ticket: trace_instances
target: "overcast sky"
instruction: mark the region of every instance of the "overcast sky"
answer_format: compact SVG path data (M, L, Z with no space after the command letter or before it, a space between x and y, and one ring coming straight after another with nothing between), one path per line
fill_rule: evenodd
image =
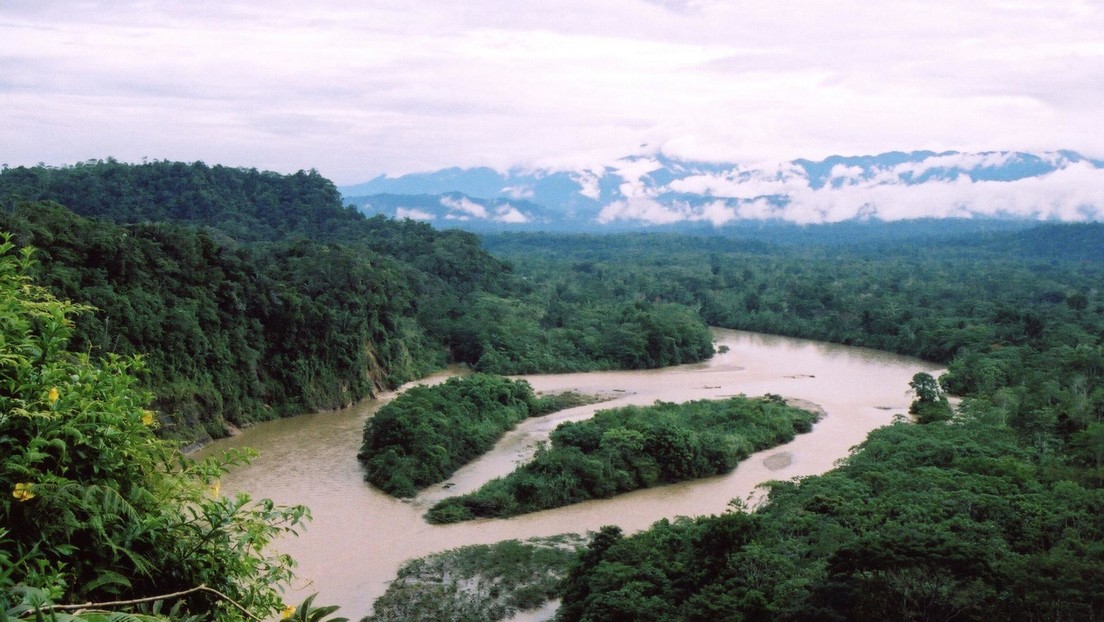
M193 160L290 172L313 167L339 184L449 166L521 167L598 165L624 155L658 150L675 157L748 163L920 149L974 151L1072 149L1104 158L1104 3L1097 0L749 1L677 0L435 1L302 2L228 0L172 2L0 0L0 164L67 164L92 158Z

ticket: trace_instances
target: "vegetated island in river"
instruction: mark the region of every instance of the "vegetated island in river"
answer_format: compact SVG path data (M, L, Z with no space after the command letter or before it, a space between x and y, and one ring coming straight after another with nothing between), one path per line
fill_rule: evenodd
M399 569L396 579L390 583L385 594L374 603L372 615L363 618L361 622L432 622L442 620L478 620L484 622L495 622L507 619L521 611L533 610L559 597L561 585L577 562L580 552L586 548L588 538L580 534L564 534L557 536L524 540L508 540L486 545L469 545L408 561Z
M385 492L398 497L413 497L420 489L448 478L460 467L491 449L496 441L523 419L594 402L600 399L572 392L538 397L527 382L488 374L474 374L467 376L450 378L443 384L432 386L420 385L409 389L381 408L365 425L363 444L358 456L365 468L365 479Z
M702 400L679 404L660 402L648 407L630 406L602 411L589 420L562 423L551 433L551 447L540 445L533 460L503 478L494 479L475 492L438 501L425 515L430 523L450 523L481 517L505 517L607 497L643 488L727 473L752 453L791 441L797 433L809 432L821 414L787 405L780 396L768 395L761 398L734 397L718 401Z

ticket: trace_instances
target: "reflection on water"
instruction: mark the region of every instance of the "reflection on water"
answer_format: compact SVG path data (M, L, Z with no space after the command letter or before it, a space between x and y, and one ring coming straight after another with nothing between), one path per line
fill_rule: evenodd
M412 501L398 501L365 484L356 456L365 420L394 394L345 409L264 423L207 447L200 456L234 447L255 447L261 454L251 465L234 470L222 480L223 492L241 490L285 504L309 505L315 518L304 535L279 544L300 563L289 603L318 591L317 603L342 605L341 614L355 620L367 614L403 561L457 546L597 529L605 524L617 524L627 532L643 529L658 519L724 512L733 497L753 503L760 497L759 483L774 479L786 479L824 472L875 428L906 412L910 401L907 384L915 372L937 370L929 363L876 351L760 334L716 329L715 339L730 350L704 363L657 370L533 376L524 377L540 392L578 391L613 395L616 399L527 421L508 434L490 453L455 474L447 490L438 484ZM475 489L484 481L507 472L531 454L533 446L563 420L587 418L600 408L719 398L740 394L759 396L768 392L819 404L829 415L809 434L801 435L788 445L754 454L729 475L640 491L618 497L502 520L489 519L448 526L428 526L420 516L436 499ZM421 382L442 381L444 373Z

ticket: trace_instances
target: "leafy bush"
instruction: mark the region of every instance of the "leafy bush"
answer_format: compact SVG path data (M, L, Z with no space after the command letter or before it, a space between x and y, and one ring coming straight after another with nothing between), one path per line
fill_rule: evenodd
M366 479L389 494L402 497L414 496L418 489L443 480L464 464L490 449L502 435L520 421L541 411L542 407L528 383L485 374L451 378L437 386L415 386L384 406L366 423L362 448L358 455L365 467Z
M279 592L291 577L292 559L267 552L265 546L280 534L296 532L310 516L305 506L283 507L266 500L253 503L247 495L220 496L217 479L227 465L245 459L240 454L197 463L181 455L174 444L154 436L158 415L147 408L151 395L138 389L136 375L142 368L142 359L111 356L100 362L65 350L72 327L71 316L87 308L59 300L30 283L31 252L25 249L17 255L9 237L0 238L0 457L0 600L0 617L25 617L39 607L58 615L76 608L74 604L125 599L154 613L165 595L175 593L172 615L236 621L248 616L273 616L285 608Z
M590 420L562 423L551 434L552 447L541 446L532 460L504 478L492 480L475 492L442 500L427 511L426 519L435 523L456 522L478 517L504 517L571 504L595 498L605 498L637 489L726 473L753 452L791 441L796 433L810 431L818 415L786 405L776 395L758 399L738 397L717 401L698 401L682 404L658 402L652 407L627 407L599 412Z

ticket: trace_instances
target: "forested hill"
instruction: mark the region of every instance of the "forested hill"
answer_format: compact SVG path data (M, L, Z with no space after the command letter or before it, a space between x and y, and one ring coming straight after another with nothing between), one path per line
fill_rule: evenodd
M99 356L111 353L145 355L148 385L162 418L162 433L190 440L226 434L227 425L341 406L451 362L502 373L660 366L700 360L713 353L708 329L692 308L608 294L600 305L586 299L561 303L556 319L548 319L542 286L516 277L510 266L486 253L473 233L434 230L428 224L367 217L342 206L332 183L312 172L285 176L251 170L165 162L131 165L109 161L59 168L19 168L0 170L0 231L12 232L17 245L37 247L38 281L62 297L95 307L79 319L71 347Z
M238 425L277 416L340 406L444 364L444 353L414 320L410 267L371 252L301 240L250 245L228 244L214 232L168 223L123 226L79 217L55 203L26 203L0 217L0 229L13 233L16 243L34 246L39 264L38 281L62 297L92 305L96 310L78 317L72 348L96 353L142 354L145 358L147 387L154 392L164 434L190 439L224 435L227 423Z
M0 202L7 207L22 201L52 200L60 203L79 215L106 219L117 223L178 222L214 227L239 240L276 240L295 234L320 239L347 237L356 232L346 227L353 223L363 223L364 218L354 210L343 208L339 193L331 182L313 171L286 176L270 172L208 165L203 163L155 162L139 165L128 165L109 160L88 162L69 167L21 167L5 170L0 176Z

